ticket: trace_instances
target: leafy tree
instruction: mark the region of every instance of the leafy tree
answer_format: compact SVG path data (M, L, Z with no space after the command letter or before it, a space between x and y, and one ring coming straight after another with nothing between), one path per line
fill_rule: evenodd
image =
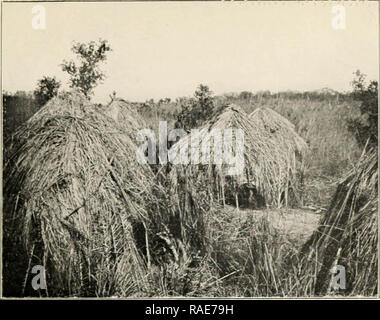
M112 50L111 49L107 41L100 39L98 42L92 41L88 43L83 43L75 42L71 50L77 55L79 62L78 66L74 61L66 61L65 59L61 65L63 71L67 72L70 76L70 87L77 88L87 97L91 96L95 87L104 80L105 74L100 70L99 65L100 63L105 61L107 52Z
M202 121L206 120L210 114L212 114L214 106L214 103L212 95L213 94L210 90L208 86L200 84L196 91L194 95L196 100L194 111L198 118Z
M353 119L349 119L348 124L349 129L354 132L357 141L359 145L364 146L368 139L370 147L377 147L378 141L378 81L371 81L367 86L365 80L366 76L358 70L354 73L355 77L351 84L353 87L352 97L356 100L360 102L360 112L361 116Z
M43 106L44 105L52 98L58 94L58 91L61 85L59 81L57 81L55 77L49 77L45 76L37 82L37 87L34 92L34 96L36 101L39 106Z
M178 116L177 119L176 127L183 127L186 131L191 129L199 126L208 119L214 114L214 99L210 90L208 86L200 84L194 94L194 98L184 101L181 106L181 111Z

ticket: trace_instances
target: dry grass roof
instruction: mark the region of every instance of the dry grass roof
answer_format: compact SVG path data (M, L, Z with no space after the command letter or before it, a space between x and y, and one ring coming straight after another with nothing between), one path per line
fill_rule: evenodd
M103 107L101 111L106 115L110 117L116 121L120 125L122 129L127 131L133 136L133 140L135 139L137 134L138 130L142 129L146 127L145 121L137 111L135 107L134 107L129 103L122 99L118 98L112 100L107 106Z
M28 267L29 263L48 265L48 287L51 295L111 295L120 285L125 287L127 278L138 272L138 257L132 235L131 222L135 220L146 222L146 196L151 196L149 188L153 181L153 175L149 167L138 164L136 160L136 147L133 141L117 129L113 120L96 111L85 97L75 92L62 94L54 98L17 131L7 147L4 168L4 244L9 253L4 268L9 287L16 286L21 290L23 278L29 273ZM21 253L24 247L24 255L13 256L14 249L18 244ZM105 287L99 286L94 289L92 283L106 283ZM127 268L135 270L128 275ZM21 269L14 268L21 264ZM121 267L125 272L119 273Z
M178 263L184 248L190 254L192 250L198 252L204 241L201 211L189 216L182 215L174 204L170 195L149 166L138 163L136 153L138 149L133 140L132 131L105 114L101 108L94 106L80 93L63 93L53 99L15 133L7 145L4 169L4 286L8 291L4 294L15 296L33 295L52 296L119 296L140 295L151 292L154 282L150 281L150 272L162 262ZM34 264L46 266L47 290L37 292L31 289L31 268ZM121 106L121 116L132 124L139 123L129 112L125 103L120 101L110 107Z
M235 105L230 105L219 115L210 121L197 132L192 132L187 136L178 141L169 151L169 159L179 159L179 150L184 149L187 145L191 145L189 153L193 153L197 149L202 151L202 144L212 139L212 129L241 129L244 133L244 169L243 173L237 176L231 176L227 179L235 184L248 183L255 185L261 194L265 196L267 203L272 204L280 205L282 192L287 192L290 185L294 191L297 187L296 177L297 173L297 161L295 153L299 150L303 150L306 146L302 139L297 136L293 130L293 126L289 122L283 121L283 118L274 112L264 112L265 122L271 124L277 131L279 136L285 131L288 137L293 135L293 140L287 138L285 143L281 143L278 138L273 137L274 133L267 129L261 122L261 117L253 117L253 120L239 107ZM206 171L210 179L218 185L217 188L223 188L226 181L226 171L230 166L226 164L220 165L209 165ZM186 175L192 175L191 171L205 171L204 167L190 164L187 166L176 165L175 170L183 171L186 166ZM191 141L199 140L199 144L191 144ZM213 160L213 152L209 155ZM234 139L233 149L236 141Z
M250 120L253 125L260 130L265 131L269 134L272 139L281 146L283 146L300 154L304 154L308 149L306 142L296 133L294 124L273 110L269 108L256 108L249 116Z

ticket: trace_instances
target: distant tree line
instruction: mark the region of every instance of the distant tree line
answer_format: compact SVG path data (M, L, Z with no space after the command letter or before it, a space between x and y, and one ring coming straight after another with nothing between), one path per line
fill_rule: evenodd
M4 142L8 138L11 133L20 125L28 119L36 112L38 111L40 107L35 98L33 92L18 91L14 93L6 92L2 92L3 100L3 128Z
M188 130L198 127L218 113L229 103L259 103L264 99L270 99L334 101L356 101L359 107L358 116L347 119L347 127L354 134L359 145L364 146L367 141L372 146L377 146L378 132L378 81L372 81L366 84L365 80L366 76L359 71L355 71L352 83L352 92L341 93L327 88L316 91L297 92L293 91L286 91L273 93L267 90L255 92L245 91L238 93L231 93L215 96L207 85L201 84L197 87L192 97L181 97L173 101L169 98L163 98L155 102L152 98L144 103L136 103L140 112L144 116L154 119L173 119L176 127ZM4 134L11 132L19 125L31 116L48 101L57 94L61 84L55 77L45 77L38 81L37 86L33 93L20 91L13 93L3 93L3 104ZM97 70L99 62L104 61L106 52L111 50L106 42L101 41L97 44L93 41L88 44L74 44L73 51L80 56L84 56L81 67L77 67L74 62L64 62L63 69L72 74L71 87L79 87L88 80L87 84L79 89L88 97L93 93L93 89L104 77L99 70L95 71L89 71L89 65L94 66ZM98 75L90 80L92 72ZM86 76L76 72L89 72Z

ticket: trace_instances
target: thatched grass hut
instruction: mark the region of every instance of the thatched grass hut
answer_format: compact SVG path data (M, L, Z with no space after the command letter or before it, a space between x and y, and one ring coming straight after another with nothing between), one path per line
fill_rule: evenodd
M288 149L290 157L295 157L296 154L303 155L307 151L308 147L305 141L296 133L295 126L290 121L279 114L273 110L269 108L256 108L249 116L250 120L257 129L265 131L269 134L272 139L276 140L276 142L280 147L284 147Z
M39 292L43 295L55 295L107 296L133 288L134 277L138 277L143 266L134 239L133 222L138 221L144 225L149 225L146 203L151 196L150 187L153 182L153 175L149 167L137 164L135 143L117 127L112 119L97 111L84 96L77 93L64 93L53 99L21 127L7 144L5 152L4 175L4 206L3 210L4 226L4 295L36 295L30 285L32 276L31 269L34 265L43 265L46 269L47 289Z
M329 208L320 221L319 227L304 246L302 250L303 266L303 273L316 274L315 285L315 295L327 295L336 293L340 295L365 295L372 296L377 294L378 284L378 158L377 151L372 150L363 154L356 167L350 171L338 186ZM331 270L339 265L345 267L345 283L340 283L345 289L335 291L332 287L332 277L342 271L338 270L334 275Z
M250 195L257 199L264 199L266 205L280 206L288 203L284 199L290 186L296 185L296 174L297 166L294 153L300 147L295 145L287 149L271 136L274 134L261 126L257 126L241 108L235 105L230 105L221 113L197 131L193 131L174 145L169 152L169 160L175 163L171 174L173 180L178 182L185 181L189 188L194 188L197 184L208 185L207 192L210 198L225 203L227 198L232 195L237 206L239 206L239 192L247 185L251 191ZM191 160L186 163L180 159L192 159L192 155L199 153L199 159L206 160L195 163ZM236 162L233 167L226 160L226 152L236 157ZM226 137L230 136L232 131L233 143L226 146L224 142ZM222 154L223 161L215 162L215 153ZM272 121L283 129L284 124L278 121L276 116ZM205 148L211 141L215 142L209 153ZM215 131L221 132L222 138L215 138ZM240 144L242 153L237 152ZM243 137L239 136L237 129L241 132Z
M302 203L302 186L304 171L304 158L308 150L308 146L304 139L298 135L293 124L288 120L270 108L256 108L249 116L251 122L258 130L267 132L268 135L271 141L276 144L277 149L283 149L280 153L284 156L281 161L285 161L282 167L286 172L288 188L284 188L283 201L286 206L291 202Z
M120 98L115 98L107 105L103 107L101 111L106 115L112 118L125 129L128 129L132 134L136 135L137 131L141 129L146 127L145 121L137 111L136 108L126 101Z
M101 108L99 111L107 116L112 118L115 122L115 124L121 133L128 136L133 142L140 144L145 137L144 133L139 136L139 131L143 129L146 130L153 130L154 134L158 137L159 133L158 130L154 130L151 123L149 124L147 123L138 111L137 106L120 98L114 98L109 104ZM157 164L160 162L159 153L159 143L150 139L147 139L147 143L149 144L149 149L154 148L157 150L155 152L156 156L155 160ZM160 167L159 165L151 164L151 168L156 174ZM146 150L145 156L148 156L148 150Z
M138 149L133 140L134 136L130 128L138 128L141 124L128 114L129 128L106 115L101 108L94 106L81 94L73 92L61 94L49 102L23 126L19 128L6 145L4 168L4 206L3 210L4 252L4 295L9 296L112 296L149 295L159 292L164 276L161 271L171 269L174 278L181 268L195 264L194 260L200 250L205 247L203 217L201 212L197 211L190 215L180 210L173 201L165 186L166 177L159 173L154 175L149 165L140 164L137 160ZM32 270L35 265L45 266L47 289L35 291L31 288ZM192 288L185 287L184 292Z

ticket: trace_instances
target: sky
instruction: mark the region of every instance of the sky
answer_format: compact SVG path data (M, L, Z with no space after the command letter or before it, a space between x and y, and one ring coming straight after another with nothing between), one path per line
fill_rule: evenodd
M64 60L75 58L71 50L73 41L87 42L101 38L108 40L113 51L108 54L107 63L101 66L106 75L106 80L95 89L94 102L105 103L113 91L126 100L139 101L169 97L191 96L200 83L208 85L215 94L230 92L269 90L273 92L288 90L316 90L327 87L340 91L349 91L354 70L360 69L370 80L379 78L379 33L378 2L344 2L345 12L345 29L334 29L332 24L335 14L331 9L338 2L281 2L277 3L237 2L221 2L186 2L42 3L46 11L46 28L42 30L32 29L33 3L3 3L2 19L2 89L10 92L34 90L38 80L45 76L54 76L63 83L63 88L68 88L68 78L59 65Z

